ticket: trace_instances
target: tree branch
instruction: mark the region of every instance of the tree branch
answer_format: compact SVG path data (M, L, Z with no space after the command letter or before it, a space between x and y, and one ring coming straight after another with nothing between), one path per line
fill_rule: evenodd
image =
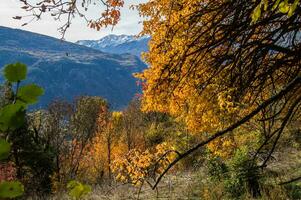
M281 182L277 185L283 185L291 183L297 181L301 180L301 175L300 177L294 178L290 180L283 182Z
M223 130L217 132L210 137L206 140L200 143L194 147L190 149L177 158L172 162L169 165L158 178L154 186L153 185L153 189L155 189L165 174L177 163L181 160L200 148L209 143L217 138L222 136L227 133L237 128L243 124L247 122L257 114L263 109L270 105L272 103L278 100L294 89L296 86L300 86L301 82L301 76L298 76L277 94L273 96L269 99L265 101L250 113L240 120Z

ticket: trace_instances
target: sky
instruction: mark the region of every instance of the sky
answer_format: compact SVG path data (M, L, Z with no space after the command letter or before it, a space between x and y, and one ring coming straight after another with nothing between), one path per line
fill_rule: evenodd
M129 6L134 4L141 3L145 2L147 0L125 0L125 5L121 12L121 20L119 24L112 30L112 28L103 29L98 31L88 28L86 22L82 18L78 17L74 19L71 26L65 35L65 39L68 41L74 42L78 40L96 40L101 38L109 34L114 34L118 35L122 34L133 35L138 34L142 28L141 19L136 11L129 9ZM23 5L17 0L0 0L0 26L4 26L8 27L21 29L42 34L58 38L62 38L58 30L62 22L56 21L49 15L43 17L42 20L37 21L33 21L25 26L21 26L23 23L28 22L31 18L24 18L21 20L16 20L11 17L18 16L22 16L30 14L27 13L20 8ZM88 11L88 17L94 17L98 16L102 9L99 7L94 7ZM34 2L38 0L28 0L28 2Z

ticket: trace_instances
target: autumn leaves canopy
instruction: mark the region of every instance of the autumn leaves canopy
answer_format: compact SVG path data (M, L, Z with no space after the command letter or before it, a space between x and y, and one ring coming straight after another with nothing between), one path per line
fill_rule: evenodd
M189 128L195 132L213 132L227 126L248 113L258 105L278 92L292 81L300 76L300 37L298 33L301 21L299 12L300 8L295 5L298 1L291 5L285 1L263 1L265 6L261 8L262 2L246 1L224 1L216 0L212 1L190 0L175 1L169 0L155 0L138 6L141 15L145 17L143 34L149 34L153 37L150 43L150 50L143 55L150 67L142 73L136 76L145 81L146 85L143 95L143 109L168 112L186 122ZM300 85L297 86L284 98L277 101L270 109L278 109L285 103L288 107L300 97ZM256 21L252 21L252 14L258 6L265 12ZM288 6L294 6L292 14L282 13L281 8L286 2ZM279 115L286 115L286 109L281 109ZM279 9L274 9L276 2Z

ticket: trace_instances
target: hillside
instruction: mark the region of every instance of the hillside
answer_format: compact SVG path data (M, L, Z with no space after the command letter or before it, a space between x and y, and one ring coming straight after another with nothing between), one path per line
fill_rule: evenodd
M135 56L127 54L119 55L110 54L75 44L63 41L50 37L38 34L20 30L3 27L0 27L0 66L2 67L6 64L18 61L22 62L28 65L29 69L29 81L34 82L45 88L45 94L37 106L42 107L46 105L52 100L56 98L62 98L70 100L74 97L81 95L94 95L101 96L107 99L113 108L118 109L123 108L133 97L139 90L136 84L136 80L131 74L142 71L146 66Z

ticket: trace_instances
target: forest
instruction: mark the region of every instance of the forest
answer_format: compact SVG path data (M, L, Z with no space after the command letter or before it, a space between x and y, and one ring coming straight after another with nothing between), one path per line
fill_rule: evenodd
M300 0L148 0L132 6L143 19L143 29L139 36L150 35L149 50L141 55L148 66L143 72L133 74L142 90L124 109L116 111L110 107L110 102L99 96L79 96L70 101L55 98L45 109L30 109L44 93L44 89L35 83L27 83L28 66L17 61L3 67L3 83L0 88L0 199L184 199L225 200L229 199L292 200L301 199L301 9ZM100 31L105 27L118 26L123 0L41 0L37 1L19 0L24 5L20 8L28 12L32 19L43 20L42 16L50 15L65 22L59 29L63 39L76 16L85 18L88 28ZM104 6L98 18L90 19L86 13L97 4ZM23 20L24 16L16 16L15 20Z

